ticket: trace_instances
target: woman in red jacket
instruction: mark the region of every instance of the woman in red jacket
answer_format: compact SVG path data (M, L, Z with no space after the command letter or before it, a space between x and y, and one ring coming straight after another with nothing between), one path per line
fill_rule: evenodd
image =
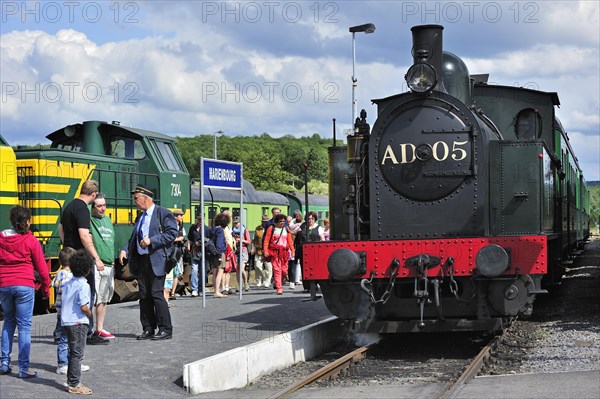
M278 295L283 294L283 286L288 270L288 260L294 257L294 248L292 235L285 223L287 218L282 214L278 214L273 218L274 225L268 227L264 235L264 244L263 251L265 259L271 259L275 286Z
M31 327L35 295L35 285L34 268L39 275L43 297L48 298L50 281L48 269L40 243L29 230L31 215L30 209L17 205L10 209L9 217L13 228L0 232L0 300L4 314L4 323L2 331L2 339L0 361L0 374L9 374L12 370L10 366L13 337L15 329L18 325L18 348L19 378L31 378L37 376L37 372L29 370L29 360L31 337Z

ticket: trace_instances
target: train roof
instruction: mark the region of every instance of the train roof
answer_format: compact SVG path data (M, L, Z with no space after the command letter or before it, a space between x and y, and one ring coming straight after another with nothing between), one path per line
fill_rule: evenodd
M309 206L329 206L329 198L327 195L317 194L308 194ZM293 200L298 202L304 206L305 204L305 193L280 193L287 197L292 197Z
M252 184L246 180L243 180L243 186L244 196L243 200L244 204L276 204L284 206L289 206L289 200L284 196L278 193L266 191L256 190ZM233 190L208 188L204 187L204 202L218 202L239 203L240 199L239 191ZM191 197L192 201L200 201L200 184L193 184L191 187Z
M110 132L108 131L119 132L127 136L132 133L136 136L159 138L165 141L174 141L173 137L161 133L137 128L123 126L114 120L111 124L100 120L99 132ZM52 142L60 142L65 137L71 137L81 135L83 134L83 127L85 122L65 126L53 132L45 137Z
M525 92L534 94L538 94L550 96L550 97L554 106L560 106L560 101L557 92L547 92L539 90L530 89L525 87L510 86L502 85L491 85L483 82L481 83L476 83L474 86L475 89L482 89L489 88L492 90L497 88L505 90L514 91Z
M484 82L476 82L473 88L479 89L483 89L488 88L491 90L498 88L498 89L519 91L520 92L526 92L534 94L538 94L547 95L551 98L553 105L558 106L560 105L560 101L557 92L546 92L522 87L499 85L491 85ZM392 95L387 97L375 99L371 99L372 103L379 105L386 103L386 102L397 98L401 96L407 92ZM470 75L473 76L483 76L481 75Z

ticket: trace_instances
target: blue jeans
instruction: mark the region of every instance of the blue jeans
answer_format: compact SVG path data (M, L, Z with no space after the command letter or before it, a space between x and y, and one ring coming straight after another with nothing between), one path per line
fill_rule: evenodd
M31 338L31 328L34 304L35 292L34 288L25 286L9 286L0 288L0 300L4 314L4 323L2 331L2 339L0 361L2 365L10 365L11 360L10 355L12 351L13 338L16 326L18 329L18 359L20 372L29 370L29 362Z
M67 383L69 387L74 387L78 385L80 381L81 371L81 362L83 358L87 339L88 325L84 324L79 324L77 325L65 326L63 327L67 334L69 351L68 360Z
M56 328L57 333L55 334L58 340L57 347L57 362L58 366L63 366L68 365L68 356L69 352L68 343L68 338L66 329L61 325L61 320L59 315L57 315L57 330Z
M198 292L199 278L198 273L200 260L194 259L192 256L191 267L190 283L192 291L194 291Z

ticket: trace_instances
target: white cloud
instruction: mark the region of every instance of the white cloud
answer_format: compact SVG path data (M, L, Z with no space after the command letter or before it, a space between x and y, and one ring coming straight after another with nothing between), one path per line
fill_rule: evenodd
M582 169L587 181L600 180L600 134L586 135L580 132L568 132L569 140L578 160L581 169Z

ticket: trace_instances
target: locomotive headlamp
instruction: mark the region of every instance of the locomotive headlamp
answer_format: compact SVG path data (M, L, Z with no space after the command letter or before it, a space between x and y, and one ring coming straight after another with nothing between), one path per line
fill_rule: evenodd
M478 253L476 257L476 267L481 274L486 277L496 277L503 273L508 268L509 262L509 256L505 249L495 244L491 244L482 248Z
M437 78L436 73L433 67L426 63L418 63L411 66L406 74L405 78L409 88L414 92L421 93L425 93L430 91L437 85Z

